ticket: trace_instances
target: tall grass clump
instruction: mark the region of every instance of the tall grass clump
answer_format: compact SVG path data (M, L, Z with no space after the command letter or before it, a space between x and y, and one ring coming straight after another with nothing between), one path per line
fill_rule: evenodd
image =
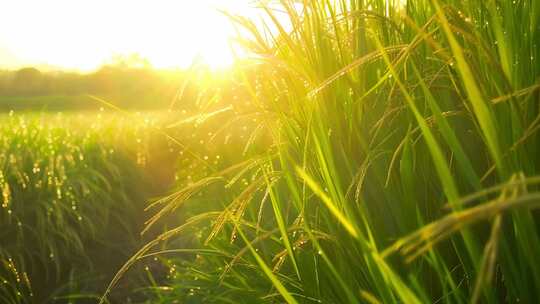
M236 164L214 168L153 206L159 208L150 225L167 214L181 209L187 220L148 243L123 266L106 291L104 299L129 267L138 261L159 256L170 268L168 285L149 288L157 301L272 303L465 303L536 302L540 297L540 245L538 221L539 192L540 64L540 4L536 1L345 0L281 1L277 5L258 1L264 16L263 26L240 16L230 15L243 35L238 41L253 54L253 59L240 64L233 77L242 85L239 99L212 98L217 106L250 104L232 118L232 124L250 120L252 132L230 157Z

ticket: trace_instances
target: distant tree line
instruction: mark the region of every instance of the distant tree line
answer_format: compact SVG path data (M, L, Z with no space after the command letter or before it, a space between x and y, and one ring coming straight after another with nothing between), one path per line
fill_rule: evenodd
M206 66L195 64L187 70L160 70L152 68L147 61L136 56L115 58L112 62L91 73L81 73L62 71L41 71L33 66L11 71L0 71L0 111L17 110L70 110L98 108L104 106L87 95L93 95L105 100L123 109L167 109L193 111L208 110L214 107L218 109L228 104L245 107L251 98L245 89L240 88L241 80L250 79L254 89L259 76L265 71L264 67L248 63L235 66L230 69L213 71Z
M94 72L86 74L65 71L43 72L33 67L28 67L13 71L0 71L0 107L4 110L11 107L20 108L22 103L33 100L32 105L39 104L39 100L60 100L68 108L73 108L69 100L74 100L88 94L105 98L125 108L158 108L166 106L176 95L186 76L186 72L180 71L166 71L156 70L147 65L135 65L117 62L115 64L107 65ZM191 86L183 93L190 94L196 94Z

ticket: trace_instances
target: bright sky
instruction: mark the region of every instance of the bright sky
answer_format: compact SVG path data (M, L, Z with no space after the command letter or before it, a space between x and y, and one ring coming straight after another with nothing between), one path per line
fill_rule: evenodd
M189 66L193 59L199 56L212 67L222 67L232 62L228 39L235 34L234 29L229 20L215 8L225 9L246 16L255 16L256 10L251 7L249 0L60 0L5 0L0 6L0 68L14 68L30 65L47 65L69 69L92 70L109 60L115 54L126 54L137 53L150 60L153 66L162 68L181 67Z

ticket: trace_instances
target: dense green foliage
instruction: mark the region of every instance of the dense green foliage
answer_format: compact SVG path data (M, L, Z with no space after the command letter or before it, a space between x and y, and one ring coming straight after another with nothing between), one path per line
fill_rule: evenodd
M170 268L169 283L155 289L155 302L228 303L280 302L295 303L393 303L536 302L540 297L540 244L537 211L538 204L539 140L540 10L539 1L380 1L358 0L326 1L282 1L277 10L260 3L268 16L266 31L240 16L230 17L252 36L239 41L259 56L237 72L251 109L241 117L257 118L251 139L266 136L243 155L236 154L239 164L228 169L216 169L160 202L161 208L149 225L182 207L187 220L149 243L130 259L110 284L111 289L130 267L147 255L156 256L160 251ZM221 100L224 109L231 100ZM179 250L174 240L183 240ZM258 64L255 75L249 71ZM179 258L168 258L177 251Z

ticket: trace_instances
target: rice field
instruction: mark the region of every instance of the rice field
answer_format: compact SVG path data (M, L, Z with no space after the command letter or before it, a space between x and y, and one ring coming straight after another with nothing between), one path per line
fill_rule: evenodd
M146 184L143 169L146 152L143 141L149 130L151 123L148 118L135 127L126 121L103 113L54 114L12 113L1 116L0 181L2 192L2 204L0 209L2 245L0 251L2 266L0 274L5 284L0 290L1 303L32 303L34 299L54 298L56 290L61 293L75 281L79 284L87 284L103 275L98 271L111 272L106 267L114 267L135 248L140 240L137 234L143 220L142 210L149 194L139 187ZM109 260L106 255L119 255ZM127 135L131 140L121 142Z
M533 0L498 1L382 0L281 1L278 8L259 1L266 25L229 13L243 36L238 41L254 58L236 63L226 82L208 82L194 102L171 104L171 111L135 113L115 109L98 112L51 114L5 114L0 125L1 245L0 302L12 303L372 303L537 303L540 299L540 247L539 206L540 156L540 2ZM83 279L85 273L101 274L100 280Z

